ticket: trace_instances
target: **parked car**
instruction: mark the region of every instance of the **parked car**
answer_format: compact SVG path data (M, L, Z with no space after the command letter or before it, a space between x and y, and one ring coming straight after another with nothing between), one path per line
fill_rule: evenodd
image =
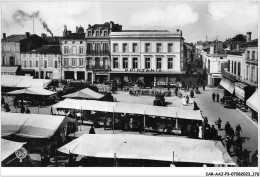
M235 101L234 101L232 96L224 96L224 97L220 99L220 101L223 105L224 107L235 108L236 108L236 106Z
M165 97L164 93L157 93L155 96L154 105L157 106L165 106L165 100L164 95Z

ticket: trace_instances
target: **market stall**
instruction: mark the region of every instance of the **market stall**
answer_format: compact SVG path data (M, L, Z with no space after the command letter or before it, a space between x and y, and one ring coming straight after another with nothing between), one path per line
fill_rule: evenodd
M81 90L80 90L74 93L68 94L61 97L66 98L82 99L95 100L99 100L103 98L105 96L92 90L88 88L86 88Z

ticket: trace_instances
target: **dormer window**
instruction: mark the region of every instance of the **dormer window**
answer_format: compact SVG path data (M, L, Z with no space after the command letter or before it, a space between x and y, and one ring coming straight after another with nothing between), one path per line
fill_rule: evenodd
M63 43L67 44L67 41L66 41Z
M72 41L72 44L75 44L75 41Z
M104 31L104 36L108 36L108 31Z
M98 31L96 31L96 36L100 36L100 32Z
M92 36L92 35L91 31L88 31L88 36Z
M84 43L82 42L84 41L80 41L80 44Z

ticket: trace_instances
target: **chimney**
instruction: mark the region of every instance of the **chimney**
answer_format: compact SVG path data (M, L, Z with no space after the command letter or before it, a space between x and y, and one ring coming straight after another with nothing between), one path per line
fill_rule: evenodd
M71 31L67 31L67 35L71 35L73 33Z
M6 37L6 33L3 33L3 39L7 38Z
M237 46L237 51L239 51L239 47L240 48L238 43Z
M113 21L110 21L110 29L113 29L114 23Z
M28 32L26 32L26 37L29 38L30 37L30 33Z
M120 25L120 31L122 31L122 25Z
M251 42L251 36L252 32L247 32L247 42Z
M88 24L88 28L91 28L91 26L92 25Z
M78 33L78 26L76 26L76 33Z
M42 33L41 36L41 38L46 39L47 35L44 33Z

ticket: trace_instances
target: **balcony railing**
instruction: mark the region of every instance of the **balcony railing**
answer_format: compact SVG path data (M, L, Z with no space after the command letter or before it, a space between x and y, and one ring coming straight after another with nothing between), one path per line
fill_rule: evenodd
M234 75L234 74L227 71L222 71L222 76L234 82L237 81L242 81L242 76L236 75Z
M87 55L109 55L110 53L110 51L108 50L87 50Z
M109 68L109 66L105 65L86 65L86 69L99 70L108 70Z

